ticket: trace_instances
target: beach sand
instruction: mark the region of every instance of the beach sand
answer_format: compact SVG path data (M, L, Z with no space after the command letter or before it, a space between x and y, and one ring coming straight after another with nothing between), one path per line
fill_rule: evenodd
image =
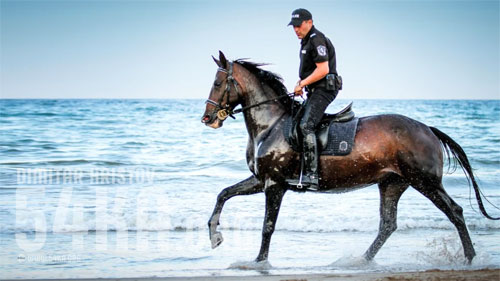
M123 281L158 281L162 280L169 281L183 281L220 280L227 281L231 280L252 281L268 281L272 280L283 281L311 281L315 280L346 281L401 281L414 280L437 281L464 281L469 280L473 281L486 280L500 281L500 269L463 270L436 270L438 269L418 272L379 273L336 274L326 274L270 275L248 276L223 276L187 277L143 278L115 278L93 279L69 279L73 281L106 281L110 280ZM43 279L49 281L62 280L64 279ZM28 279L33 280L41 281L41 279Z

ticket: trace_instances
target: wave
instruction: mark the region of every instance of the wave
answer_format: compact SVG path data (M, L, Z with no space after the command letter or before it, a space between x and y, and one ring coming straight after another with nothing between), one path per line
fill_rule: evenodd
M133 147L138 146L143 146L147 145L146 143L134 141L129 141L125 143L124 142L123 146L129 146Z
M493 167L500 165L500 160L496 159L475 159L474 158L473 163L478 163L478 164L487 166L491 165Z
M24 151L16 149L13 148L9 148L11 149L7 149L0 152L4 153L8 153L6 154L13 153L20 153Z
M94 216L73 224L64 223L58 224L48 223L46 228L36 228L28 214L24 215L14 224L0 226L0 233L70 233L93 232L137 232L141 231L152 232L170 231L175 232L206 231L208 216L193 216L180 218L173 214L169 215L154 213L150 213L150 217L155 219L145 219L139 224L135 215L120 215L104 217L96 223ZM350 218L340 217L327 222L319 220L298 219L294 217L279 220L275 231L282 231L304 233L312 232L317 233L374 232L378 231L378 220L371 217L354 217ZM440 219L424 217L398 219L398 231L429 230L448 230L453 233L457 230L447 218ZM223 231L262 231L262 218L258 217L253 218L222 220L218 230ZM499 223L479 217L466 220L469 231L474 232L496 232L500 230Z
M1 114L0 112L0 117L6 118L11 117L25 117L29 118L46 117L54 117L75 118L80 118L84 117L83 115L70 112L16 112L8 113L2 112Z
M17 113L0 113L0 117L43 117L49 117L58 116L59 114L51 112L27 112L29 113L23 112L19 112ZM62 115L65 116L69 116L66 114Z
M5 150L2 150L1 153L18 152L28 153L36 150L32 149L34 148L40 148L44 150L55 150L57 149L59 145L53 142L45 141L38 141L31 139L24 139L17 141L0 143L0 147L5 147Z
M73 160L60 160L38 161L32 161L10 162L1 162L0 165L5 165L20 166L24 165L29 166L40 165L47 166L45 165L64 166L90 164L102 166L116 166L127 165L127 163L114 161L102 160L75 159Z

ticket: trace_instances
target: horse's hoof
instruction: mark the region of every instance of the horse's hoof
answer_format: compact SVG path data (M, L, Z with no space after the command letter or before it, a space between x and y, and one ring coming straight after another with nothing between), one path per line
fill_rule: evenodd
M220 245L223 241L224 240L221 233L219 232L215 232L211 237L212 250L213 249L214 249Z
M229 266L229 269L251 270L268 270L272 268L271 264L266 260L264 260L259 262L255 261L245 262L241 261L237 262L234 263Z
M331 264L330 265L330 266L346 268L362 268L364 267L376 265L376 263L372 260L374 259L368 259L364 256L357 257L355 256L345 256L340 258L336 261Z

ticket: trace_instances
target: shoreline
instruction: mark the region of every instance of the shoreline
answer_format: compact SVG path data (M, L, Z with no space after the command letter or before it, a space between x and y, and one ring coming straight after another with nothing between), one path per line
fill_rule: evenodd
M500 268L496 268L488 269L468 270L445 270L433 269L424 271L420 271L376 273L331 274L305 274L283 275L265 275L243 276L210 276L188 277L150 277L128 278L86 278L64 279L0 279L5 281L16 280L58 281L59 280L84 281L106 281L110 280L121 281L186 281L217 280L226 280L257 281L261 280L266 281L276 280L283 281L306 281L319 280L342 281L394 281L398 280L403 281L420 280L433 281L448 281L465 280L476 281L491 280L496 281L500 280Z

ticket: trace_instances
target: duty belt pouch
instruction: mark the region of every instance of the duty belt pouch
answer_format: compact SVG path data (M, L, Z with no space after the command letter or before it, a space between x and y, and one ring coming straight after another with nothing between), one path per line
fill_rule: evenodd
M330 74L326 75L326 90L333 91L331 90L336 90L336 83L335 74Z
M342 77L338 75L336 75L335 78L336 78L335 81L336 89L338 90L342 90L342 86L343 82L342 81Z

